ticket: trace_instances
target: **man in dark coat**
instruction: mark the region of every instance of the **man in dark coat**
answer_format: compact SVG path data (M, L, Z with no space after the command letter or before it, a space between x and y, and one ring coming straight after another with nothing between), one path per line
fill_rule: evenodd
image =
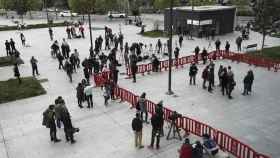
M143 123L141 119L140 118L140 114L138 113L136 113L136 117L132 120L132 128L135 134L135 147L140 149L144 147L142 144L142 135Z
M73 68L71 64L70 64L68 60L67 59L64 66L67 74L69 78L70 82L72 82L72 78Z
M194 53L195 51L195 60L196 64L198 64L198 60L200 49L198 46L196 47Z
M35 71L37 76L38 74L39 76L38 69L37 63L38 63L37 59L33 58L35 57L33 55L30 61L32 68L32 74L35 78Z
M227 93L227 81L228 83L227 70L225 66L223 69L223 70L220 75L221 75L221 84L222 90L221 88L222 94L223 96L226 90L226 95Z
M228 67L227 80L227 91L228 97L229 99L233 99L233 96L232 98L231 94L236 84L234 80L234 75L232 71L230 66Z
M228 54L230 47L230 45L228 41L227 41L226 40L225 50Z
M83 72L84 72L84 76L87 81L88 84L89 82L89 80L90 76L88 68L84 67Z
M180 49L182 47L183 37L181 34L179 37L179 43Z
M220 51L220 48L221 42L218 38L215 43L216 49L216 51Z
M7 56L11 55L11 46L9 42L7 41L9 40L6 40L5 45Z
M49 31L50 40L53 41L53 31L51 27L49 27L48 33Z
M241 45L243 40L242 37L238 36L240 37L237 37L236 42L237 46L237 50L240 51L241 51Z
M153 148L154 146L154 142L156 137L156 148L159 149L160 145L159 147L160 139L160 134L161 126L161 122L159 114L155 113L157 114L155 114L151 117L152 131L151 143L149 147L149 148Z
M192 82L195 86L196 84L196 76L198 69L196 65L194 64L196 63L193 63L190 68L189 70L189 74L190 78L189 84L192 85Z
M11 37L10 42L11 50L14 54L15 50L16 52L15 43Z
M63 67L63 62L64 58L60 52L57 54L57 58L59 63L59 68L60 70L62 66L63 69L64 65Z
M62 121L64 126L64 130L67 143L69 141L71 141L71 144L73 144L77 141L74 140L74 132L76 132L76 128L73 127L70 114L68 113L70 112L66 112L62 114Z
M160 61L158 59L153 53L152 55L152 71L154 72L158 72L159 70Z
M129 57L130 61L129 64L130 62L130 67L133 79L134 84L136 81L136 75L138 67L137 66L137 57L135 53L133 52L132 51L130 56Z
M201 54L202 60L203 60L203 64L206 64L208 55L207 50L204 48Z
M208 71L209 67L207 66L206 66L202 73L203 84L202 88L203 86L203 89L206 89L206 84L208 77Z

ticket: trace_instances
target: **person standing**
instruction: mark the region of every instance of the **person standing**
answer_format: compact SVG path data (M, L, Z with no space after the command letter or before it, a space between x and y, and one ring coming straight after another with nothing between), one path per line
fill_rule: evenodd
M182 47L183 37L181 34L179 37L179 43L180 49Z
M57 39L51 46L52 52L53 53L51 53L53 57L56 57L58 53L59 51L60 53L59 46Z
M226 94L228 93L227 88L228 79L227 74L227 69L228 68L224 67L222 72L221 73L221 87L222 95L224 95L225 93L226 90Z
M76 89L77 92L76 95L78 103L78 106L81 108L83 108L82 103L84 95L84 88L82 84L80 83L79 83Z
M57 138L56 133L57 129L56 131L55 116L55 110L54 112L55 107L54 105L50 105L48 109L45 112L44 110L43 117L45 121L43 122L44 126L45 124L47 128L50 128L50 137L51 141L55 142L54 143L58 142L62 141L61 140Z
M149 123L148 120L148 113L147 108L146 101L145 97L146 99L146 93L144 93L146 92L142 93L140 97L138 102L140 107L141 120L147 124ZM145 119L144 121L143 116L145 113Z
M84 27L81 25L80 24L79 30L82 36L82 38L85 38L84 31Z
M66 31L68 39L71 39L71 30L69 26L67 26Z
M18 80L19 84L23 83L22 82L20 76L20 74L19 69L17 64L14 64L14 75Z
M84 76L87 81L87 83L91 82L89 80L90 76L89 71L87 67L84 67L83 72L84 72Z
M226 41L225 49L226 53L229 53L230 45L228 41Z
M228 67L227 80L227 88L228 92L227 95L228 93L228 98L230 99L234 99L233 98L231 95L231 94L236 84L234 80L234 75L232 71L230 66Z
M53 31L51 27L49 27L48 32L49 32L50 40L53 41Z
M223 67L221 64L218 71L219 83L218 87L219 86L221 86L222 79Z
M241 51L241 49L242 41L243 41L241 36L239 36L238 38L237 36L236 42L237 46L237 50L240 51Z
M77 132L74 130L76 130L73 126L72 124L71 117L68 111L67 111L63 113L62 116L62 121L64 125L64 130L67 143L69 141L71 141L71 144L73 144L77 141L75 140L74 139L74 132Z
M203 85L202 84L203 89L206 89L206 84L208 76L208 68L210 67L206 66L202 73Z
M206 49L204 48L201 54L202 59L203 61L204 66L205 65L207 61L208 53Z
M216 51L220 51L220 48L221 42L218 38L215 43L216 49Z
M209 66L207 74L208 86L208 92L212 93L213 89L212 88L213 84L211 83L215 82L213 80L214 73L213 70L211 66Z
M93 108L93 98L92 94L93 86L89 84L84 88L84 91L88 105L87 108Z
M176 66L177 66L179 61L178 61L180 49L177 47L176 47L174 51L174 54L176 62Z
M195 53L195 61L197 65L198 63L198 59L200 50L201 49L197 46L194 51Z
M105 86L103 95L104 97L104 105L107 106L108 104L108 100L110 99L111 91L110 83L107 81L104 83L104 88Z
M38 72L38 68L37 63L38 63L37 59L33 58L35 57L33 55L30 61L32 68L32 74L35 78L35 73L36 71L36 75L40 75Z
M159 149L160 145L159 147L160 142L160 138L161 124L159 113L158 115L157 113L153 115L151 119L152 128L152 132L151 143L149 147L149 148L153 149L154 145L155 137L156 139L156 148Z
M132 51L130 57L129 55L130 61L130 67L133 79L134 84L136 81L136 75L138 67L137 66L137 58L136 54Z
M158 39L157 46L158 50L158 54L161 54L162 52L162 43L160 39Z
M250 95L252 91L252 87L254 79L254 75L252 70L249 70L248 74L249 72L249 80L248 91Z
M7 39L5 43L6 52L7 56L11 55L11 47L9 42L8 41Z
M189 84L192 85L192 84L196 85L196 76L198 69L196 65L195 64L194 62L190 67L189 72L190 79Z
M13 39L11 38L10 40L11 52L14 53L16 52L15 43Z
M143 124L141 118L140 120L140 116L139 113L136 113L136 117L132 120L132 128L134 132L135 136L135 147L140 149L144 147L142 144L142 134Z
M20 38L23 46L26 46L26 42L25 44L26 40L26 39L23 33L20 33Z

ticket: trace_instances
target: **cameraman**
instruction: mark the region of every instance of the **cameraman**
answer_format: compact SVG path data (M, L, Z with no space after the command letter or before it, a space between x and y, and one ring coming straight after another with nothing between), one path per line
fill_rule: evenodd
M161 118L158 113L157 113L153 115L151 119L152 129L152 134L151 143L149 147L149 148L153 148L154 142L155 136L156 138L156 148L159 149L160 145L159 147L160 139L160 132L162 127Z

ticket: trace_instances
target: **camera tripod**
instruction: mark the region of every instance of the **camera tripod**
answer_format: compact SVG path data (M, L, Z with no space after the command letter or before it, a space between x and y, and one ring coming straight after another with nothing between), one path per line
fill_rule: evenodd
M171 139L177 139L182 140L182 138L180 134L180 131L177 125L176 124L175 120L171 120L171 125L166 139L168 140L171 138L169 138L172 130L173 132L173 138ZM176 136L176 132L178 136L177 138Z

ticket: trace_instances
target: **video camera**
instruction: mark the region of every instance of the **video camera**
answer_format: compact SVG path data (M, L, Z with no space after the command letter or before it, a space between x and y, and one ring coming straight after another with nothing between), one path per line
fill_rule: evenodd
M168 119L172 121L178 120L177 119L182 117L182 114L180 114L175 111L174 111L171 116L170 115Z

